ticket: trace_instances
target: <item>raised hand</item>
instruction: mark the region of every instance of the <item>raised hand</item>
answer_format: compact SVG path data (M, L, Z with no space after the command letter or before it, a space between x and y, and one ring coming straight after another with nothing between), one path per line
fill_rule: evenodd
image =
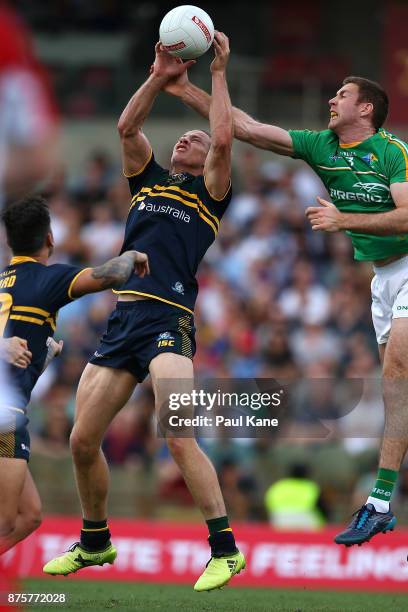
M211 64L210 68L213 73L218 71L223 72L225 71L229 59L230 51L229 44L229 40L227 36L222 32L216 31L214 36L214 40L213 44L215 53L215 58Z
M185 62L180 58L173 56L165 50L159 41L155 46L155 61L151 68L151 73L159 78L165 78L167 81L171 79L177 79L185 73L189 67L195 64L195 60L189 60Z
M165 84L162 89L167 93L177 97L182 97L184 91L189 83L188 74L187 68L181 74L168 80ZM181 62L183 61L179 58L177 58Z

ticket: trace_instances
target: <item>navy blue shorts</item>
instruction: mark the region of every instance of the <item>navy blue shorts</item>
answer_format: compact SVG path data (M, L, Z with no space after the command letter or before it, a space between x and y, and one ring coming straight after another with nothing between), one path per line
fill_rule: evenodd
M0 407L0 458L14 458L25 459L28 463L30 452L30 438L27 426L29 421L25 410L21 409L5 407Z
M128 370L141 383L149 372L149 365L153 358L159 354L169 352L185 356L192 359L196 351L194 319L193 315L180 309L156 300L140 300L129 302L118 302L108 321L108 326L99 346L89 361L91 364L119 369Z

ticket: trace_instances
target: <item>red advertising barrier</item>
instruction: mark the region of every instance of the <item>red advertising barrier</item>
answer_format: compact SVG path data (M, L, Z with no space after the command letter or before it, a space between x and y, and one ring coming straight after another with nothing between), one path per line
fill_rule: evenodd
M234 530L240 548L247 557L247 569L234 579L234 586L271 587L289 587L315 589L389 591L408 591L408 530L398 529L391 534L376 536L371 543L358 547L344 548L333 543L333 537L338 530L332 528L316 533L275 532L267 525L236 524ZM75 579L117 580L165 583L193 583L204 567L209 557L206 528L201 525L146 521L132 521L115 519L109 523L118 554L115 564L83 569L75 575ZM64 517L47 517L38 531L5 555L2 559L3 565L20 577L41 577L44 563L68 548L78 537L81 524L79 519Z

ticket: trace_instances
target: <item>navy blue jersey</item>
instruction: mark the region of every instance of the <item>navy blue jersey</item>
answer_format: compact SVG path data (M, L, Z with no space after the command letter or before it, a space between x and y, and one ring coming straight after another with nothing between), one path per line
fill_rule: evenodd
M231 188L222 200L216 200L210 195L203 176L194 176L188 173L172 175L156 162L152 153L145 167L138 174L127 177L132 197L121 253L128 250L136 250L148 253L151 274L142 278L133 275L116 293L133 293L169 303L192 313L194 308L198 290L196 274L199 264L218 233L220 221L231 199Z
M12 379L18 395L18 408L25 408L29 402L32 390L43 368L47 352L46 341L49 336L53 336L56 326L57 310L72 301L71 289L76 276L81 272L82 268L64 264L44 265L29 257L14 257L9 264L0 274L0 336L7 337L17 336L27 340L28 348L32 353L32 362L25 370L9 365Z

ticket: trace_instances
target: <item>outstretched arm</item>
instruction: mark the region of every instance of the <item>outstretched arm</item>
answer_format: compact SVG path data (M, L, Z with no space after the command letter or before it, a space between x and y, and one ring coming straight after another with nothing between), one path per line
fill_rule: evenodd
M279 127L267 124L260 123L243 111L233 106L232 113L235 138L253 145L259 148L270 150L278 154L290 156L294 153L291 136L287 131ZM183 72L180 76L174 77L165 84L163 88L166 92L178 97L185 103L205 118L209 118L211 102L211 96L207 93L190 82L187 76L187 72Z
M312 229L316 231L320 230L328 232L333 232L347 230L381 236L405 234L408 233L408 183L395 183L391 185L391 192L396 208L390 211L382 213L341 213L334 204L318 197L317 199L321 207L309 207L306 211L306 215L311 223Z
M167 54L162 49L160 43L157 43L155 48L156 58L149 77L131 98L121 115L118 124L118 129L121 141L124 175L131 176L141 172L149 159L151 152L150 143L142 131L143 124L149 113L158 94L168 80L177 77L191 65L194 61L172 63L170 70L167 69L166 62Z
M212 82L212 95L209 114L211 137L211 146L205 162L204 173L205 184L211 196L217 200L223 200L230 186L231 166L231 152L233 136L232 109L226 78L226 68L230 52L228 38L222 32L215 32L214 44L215 58L211 64Z
M70 297L75 298L80 297L86 294L102 291L111 288L120 288L134 272L141 277L150 273L147 254L136 251L126 251L121 255L110 260L98 267L86 269L78 275L71 286L70 293Z

